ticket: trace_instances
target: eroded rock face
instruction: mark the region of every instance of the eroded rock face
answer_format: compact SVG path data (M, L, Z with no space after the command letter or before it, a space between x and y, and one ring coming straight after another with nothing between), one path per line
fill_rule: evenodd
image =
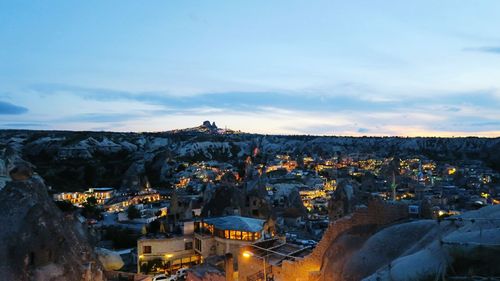
M28 163L23 162L18 164L9 172L9 176L11 177L13 181L22 181L30 179L33 175L33 171L31 165Z
M104 280L102 269L94 254L93 249L87 242L86 231L81 224L70 217L66 217L57 207L48 194L45 186L41 179L32 177L32 171L25 166L20 165L12 170L10 174L13 180L6 185L0 192L0 275L2 280L40 280L45 281L80 280L99 281Z
M367 231L355 232L351 230L346 232L330 244L323 258L320 281L334 281L338 280L355 281L363 280L368 281L393 280L407 281L440 279L450 272L459 276L465 276L472 271L479 276L497 276L500 272L498 265L500 261L500 251L497 246L500 242L500 204L483 208L476 211L470 211L452 219L439 222L435 220L419 220L393 225L364 237ZM451 272L449 267L454 268Z

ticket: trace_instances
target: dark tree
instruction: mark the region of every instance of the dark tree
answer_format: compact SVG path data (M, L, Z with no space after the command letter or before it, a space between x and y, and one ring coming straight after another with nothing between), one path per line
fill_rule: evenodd
M70 212L75 210L75 206L70 202L66 201L55 201L55 203L61 211L66 212Z
M102 217L101 211L97 205L97 199L93 197L89 197L83 205L82 215L87 218L90 219L95 219L100 220Z
M127 215L130 220L131 220L142 217L140 212L136 207L132 205L127 210Z

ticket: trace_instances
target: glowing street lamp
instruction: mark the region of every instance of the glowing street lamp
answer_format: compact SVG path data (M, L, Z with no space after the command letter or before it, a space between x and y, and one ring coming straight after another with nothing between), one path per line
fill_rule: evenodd
M254 254L248 251L246 251L242 253L243 257L248 258L252 257L253 255Z

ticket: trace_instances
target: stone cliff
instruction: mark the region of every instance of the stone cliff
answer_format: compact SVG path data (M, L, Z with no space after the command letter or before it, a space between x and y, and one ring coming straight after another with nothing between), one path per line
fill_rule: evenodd
M358 231L353 228L343 232L334 240L329 245L323 256L320 281L334 281L339 280L354 281L363 280L367 281L388 280L414 281L419 280L494 280L493 276L499 276L500 272L498 265L500 261L500 205L494 205L445 219L441 221L431 220L417 220L400 223L387 227L368 235L366 230Z
M56 281L71 280L98 281L105 280L101 266L96 257L92 247L88 244L85 227L70 216L64 215L53 202L48 193L42 179L33 175L30 168L24 164L13 169L10 173L11 179L0 192L0 280L17 280Z

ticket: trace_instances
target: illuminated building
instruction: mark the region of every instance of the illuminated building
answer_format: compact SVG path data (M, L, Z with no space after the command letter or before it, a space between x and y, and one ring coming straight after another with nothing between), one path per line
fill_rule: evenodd
M137 261L138 272L143 272L149 262L161 261L162 266L159 271L171 272L183 267L188 267L200 263L208 257L215 256L220 256L230 252L235 256L239 254L240 247L249 245L262 238L265 220L238 216L227 216L225 217L209 218L202 221L188 223L184 223L184 228L183 235L171 237L156 237L152 238L144 237L138 240L137 246L138 252L138 263Z
M189 267L193 265L201 263L202 257L193 250L193 233L181 236L158 238L142 238L137 241L137 248L138 256L137 269L138 273L144 272L145 267L147 266L148 262L161 261L162 265L157 271L162 272L164 271L168 273L173 272L182 267Z
M222 255L226 253L231 253L235 256L238 255L240 247L250 244L262 238L262 232L265 220L239 216L227 216L225 217L210 218L195 223L195 233L194 237L195 251L204 257L215 255Z
M76 192L62 193L54 194L53 197L55 201L66 201L70 202L75 205L80 206L87 201L88 198L92 197L96 199L98 205L102 205L108 200L112 198L114 194L114 189L107 187L103 187L101 188L91 188L84 192Z

